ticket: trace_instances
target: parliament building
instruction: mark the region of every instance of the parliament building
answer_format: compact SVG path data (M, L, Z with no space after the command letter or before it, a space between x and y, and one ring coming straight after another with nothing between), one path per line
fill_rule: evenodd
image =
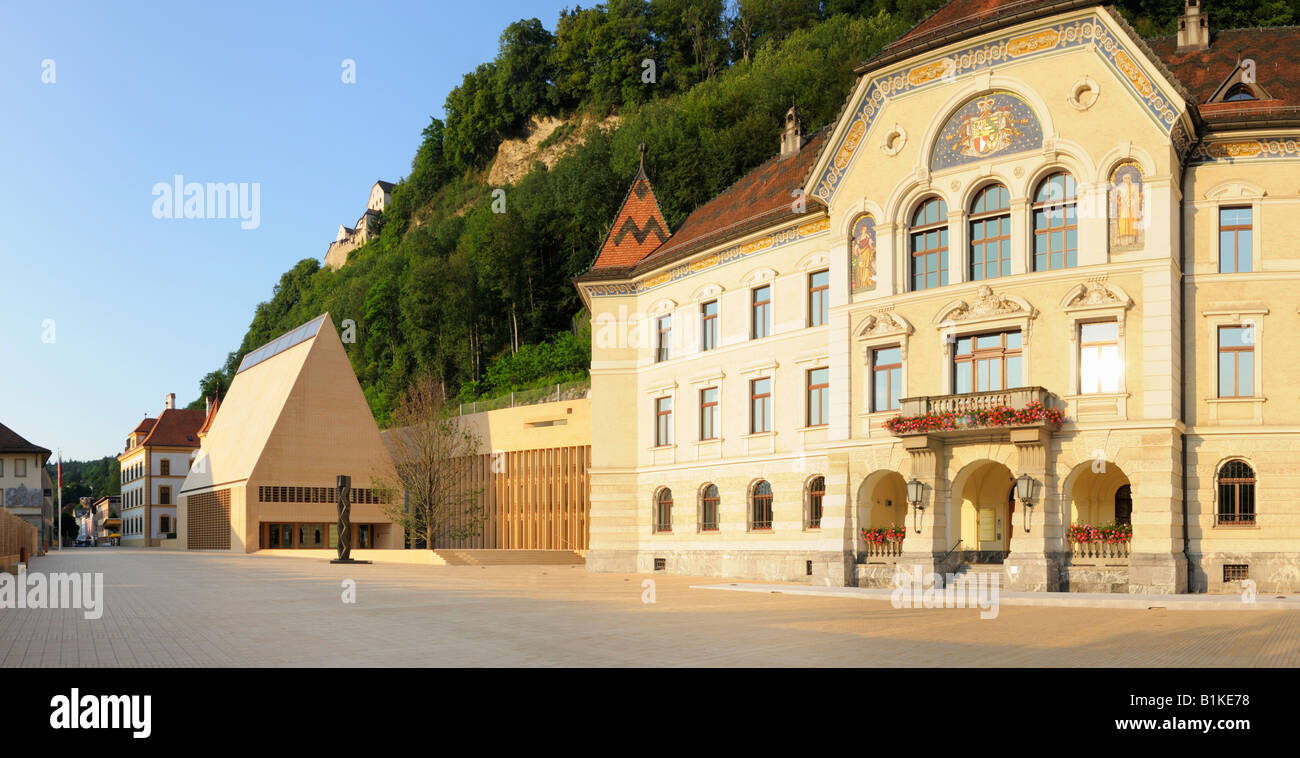
M856 84L835 122L806 135L797 108L787 113L779 153L670 229L662 218L644 162L591 268L575 282L593 318L591 414L591 431L589 571L674 573L884 587L896 571L997 572L1008 590L1143 592L1300 592L1300 281L1300 28L1213 30L1213 4L1188 0L1175 36L1142 40L1115 9L1086 0L953 0L858 68Z

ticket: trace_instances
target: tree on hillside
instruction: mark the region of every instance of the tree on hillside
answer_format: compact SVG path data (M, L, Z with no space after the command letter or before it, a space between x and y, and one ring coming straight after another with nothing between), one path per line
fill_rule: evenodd
M375 472L376 487L383 495L385 514L402 527L408 539L420 539L432 550L440 539L457 540L477 536L482 527L485 512L479 501L481 490L468 483L469 469L478 453L479 440L472 430L461 424L459 418L450 414L443 400L439 380L425 373L403 394L394 411L395 428L390 433L387 441L393 465L393 472Z
M517 129L524 126L531 117L549 114L555 108L556 98L553 91L555 38L537 18L516 21L509 25L501 36L497 65L497 76L502 108L510 115L509 129Z

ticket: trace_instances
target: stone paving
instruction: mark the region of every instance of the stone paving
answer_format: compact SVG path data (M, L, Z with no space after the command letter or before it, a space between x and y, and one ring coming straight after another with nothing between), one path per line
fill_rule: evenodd
M894 609L887 603L848 598L690 589L718 579L655 575L655 603L643 603L642 575L587 574L582 566L460 567L387 564L336 566L315 558L266 560L255 556L114 548L81 548L33 560L33 572L104 572L104 616L89 621L80 610L0 609L0 667L143 666L874 666L1300 666L1300 613L1293 611L1179 611L1003 606L995 619L981 619L979 609ZM357 603L343 604L341 581L356 580Z

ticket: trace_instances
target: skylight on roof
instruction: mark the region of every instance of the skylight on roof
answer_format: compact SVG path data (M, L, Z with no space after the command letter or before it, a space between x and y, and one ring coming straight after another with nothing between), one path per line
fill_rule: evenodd
M314 337L319 330L326 315L322 314L311 321L288 332L245 355L236 373L240 373L285 351Z

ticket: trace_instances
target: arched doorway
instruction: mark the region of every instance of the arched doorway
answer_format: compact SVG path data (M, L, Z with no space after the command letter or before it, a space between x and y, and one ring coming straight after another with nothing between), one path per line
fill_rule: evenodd
M1101 526L1114 522L1131 523L1132 501L1131 484L1126 474L1111 461L1082 463L1070 476L1067 489L1070 506L1070 523Z
M882 470L873 473L865 479L859 489L857 507L858 532L855 541L858 548L857 552L860 556L867 545L861 535L861 530L895 526L903 526L906 522L908 511L906 496L906 482L899 472L888 470Z
M1014 510L1014 478L1009 468L1002 463L988 460L971 464L955 478L952 501L959 509L959 521L961 548L971 563L997 563L1002 561L1010 548L1011 531L1011 517Z

